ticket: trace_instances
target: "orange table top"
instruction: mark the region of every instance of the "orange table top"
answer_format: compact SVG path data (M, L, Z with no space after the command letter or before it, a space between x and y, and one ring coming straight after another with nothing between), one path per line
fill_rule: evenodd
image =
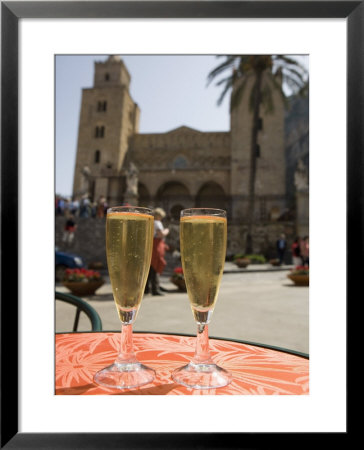
M210 338L210 351L214 362L232 373L233 380L228 386L216 389L190 389L175 383L171 377L171 371L189 362L194 353L196 337L153 333L133 333L134 351L139 361L155 370L156 377L153 383L138 388L122 390L101 387L93 382L93 376L97 371L114 362L119 350L120 340L120 332L91 332L89 333L78 333L56 334L55 339L56 360L55 369L55 395L207 395L307 395L309 391L309 362L308 358L278 350L234 341Z

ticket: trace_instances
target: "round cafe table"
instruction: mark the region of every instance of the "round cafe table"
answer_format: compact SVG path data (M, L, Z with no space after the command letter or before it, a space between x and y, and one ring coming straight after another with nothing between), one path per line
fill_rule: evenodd
M190 389L175 383L171 377L171 371L189 362L194 353L196 337L192 336L150 333L133 333L134 351L139 361L155 370L156 377L153 383L138 388L121 390L102 387L93 382L93 376L97 371L114 362L119 349L120 339L120 332L78 332L80 333L55 334L55 395L231 395L307 395L309 391L309 361L307 356L269 347L229 340L209 338L210 350L214 362L232 373L232 382L226 387L215 389Z

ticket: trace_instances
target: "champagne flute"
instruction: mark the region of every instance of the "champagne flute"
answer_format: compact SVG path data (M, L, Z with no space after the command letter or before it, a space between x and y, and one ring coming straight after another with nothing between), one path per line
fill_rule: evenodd
M216 388L226 386L231 380L231 374L214 363L209 351L208 324L211 318L217 298L223 271L226 253L227 227L226 211L218 209L206 208L193 208L181 210L180 229L181 256L187 291L192 311L197 327L197 337L195 354L189 364L175 370L171 375L174 381L187 387L201 389Z
M153 381L155 377L155 371L139 362L133 350L132 327L137 315L143 295L151 262L154 227L154 218L151 210L146 208L127 206L129 207L113 207L108 209L106 220L106 248L108 269L112 287L115 304L121 323L121 343L120 352L114 363L95 374L94 381L103 386L121 389L133 388L147 384Z

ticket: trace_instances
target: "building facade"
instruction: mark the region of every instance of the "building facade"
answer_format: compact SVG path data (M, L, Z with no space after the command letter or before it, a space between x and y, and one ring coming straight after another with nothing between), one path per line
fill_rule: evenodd
M178 219L180 209L200 206L222 208L227 210L230 223L244 225L247 221L248 192L252 114L249 109L248 93L249 85L238 107L230 113L230 132L203 132L182 125L166 133L139 133L140 109L130 94L129 89L131 78L123 61L118 56L110 56L106 62L95 62L94 87L83 90L74 178L73 196L79 198L86 195L95 203L103 195L111 206L126 203L142 206L163 207L171 219ZM268 224L281 220L287 212L287 168L285 119L286 111L280 94L273 89L274 114L261 113L255 190L256 194L255 209L255 223Z

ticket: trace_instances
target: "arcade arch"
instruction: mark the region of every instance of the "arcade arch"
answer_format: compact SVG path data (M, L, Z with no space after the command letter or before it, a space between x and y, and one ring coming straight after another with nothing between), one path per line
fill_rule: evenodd
M178 220L179 218L179 213L181 209L189 208L194 206L193 199L187 187L181 182L174 181L170 181L165 183L159 188L155 198L155 205L163 208L169 216L170 215L173 219Z
M200 188L196 196L196 202L195 200L196 207L204 207L224 209L226 210L228 205L226 196L224 191L222 187L217 183L213 181L210 181L203 184Z

